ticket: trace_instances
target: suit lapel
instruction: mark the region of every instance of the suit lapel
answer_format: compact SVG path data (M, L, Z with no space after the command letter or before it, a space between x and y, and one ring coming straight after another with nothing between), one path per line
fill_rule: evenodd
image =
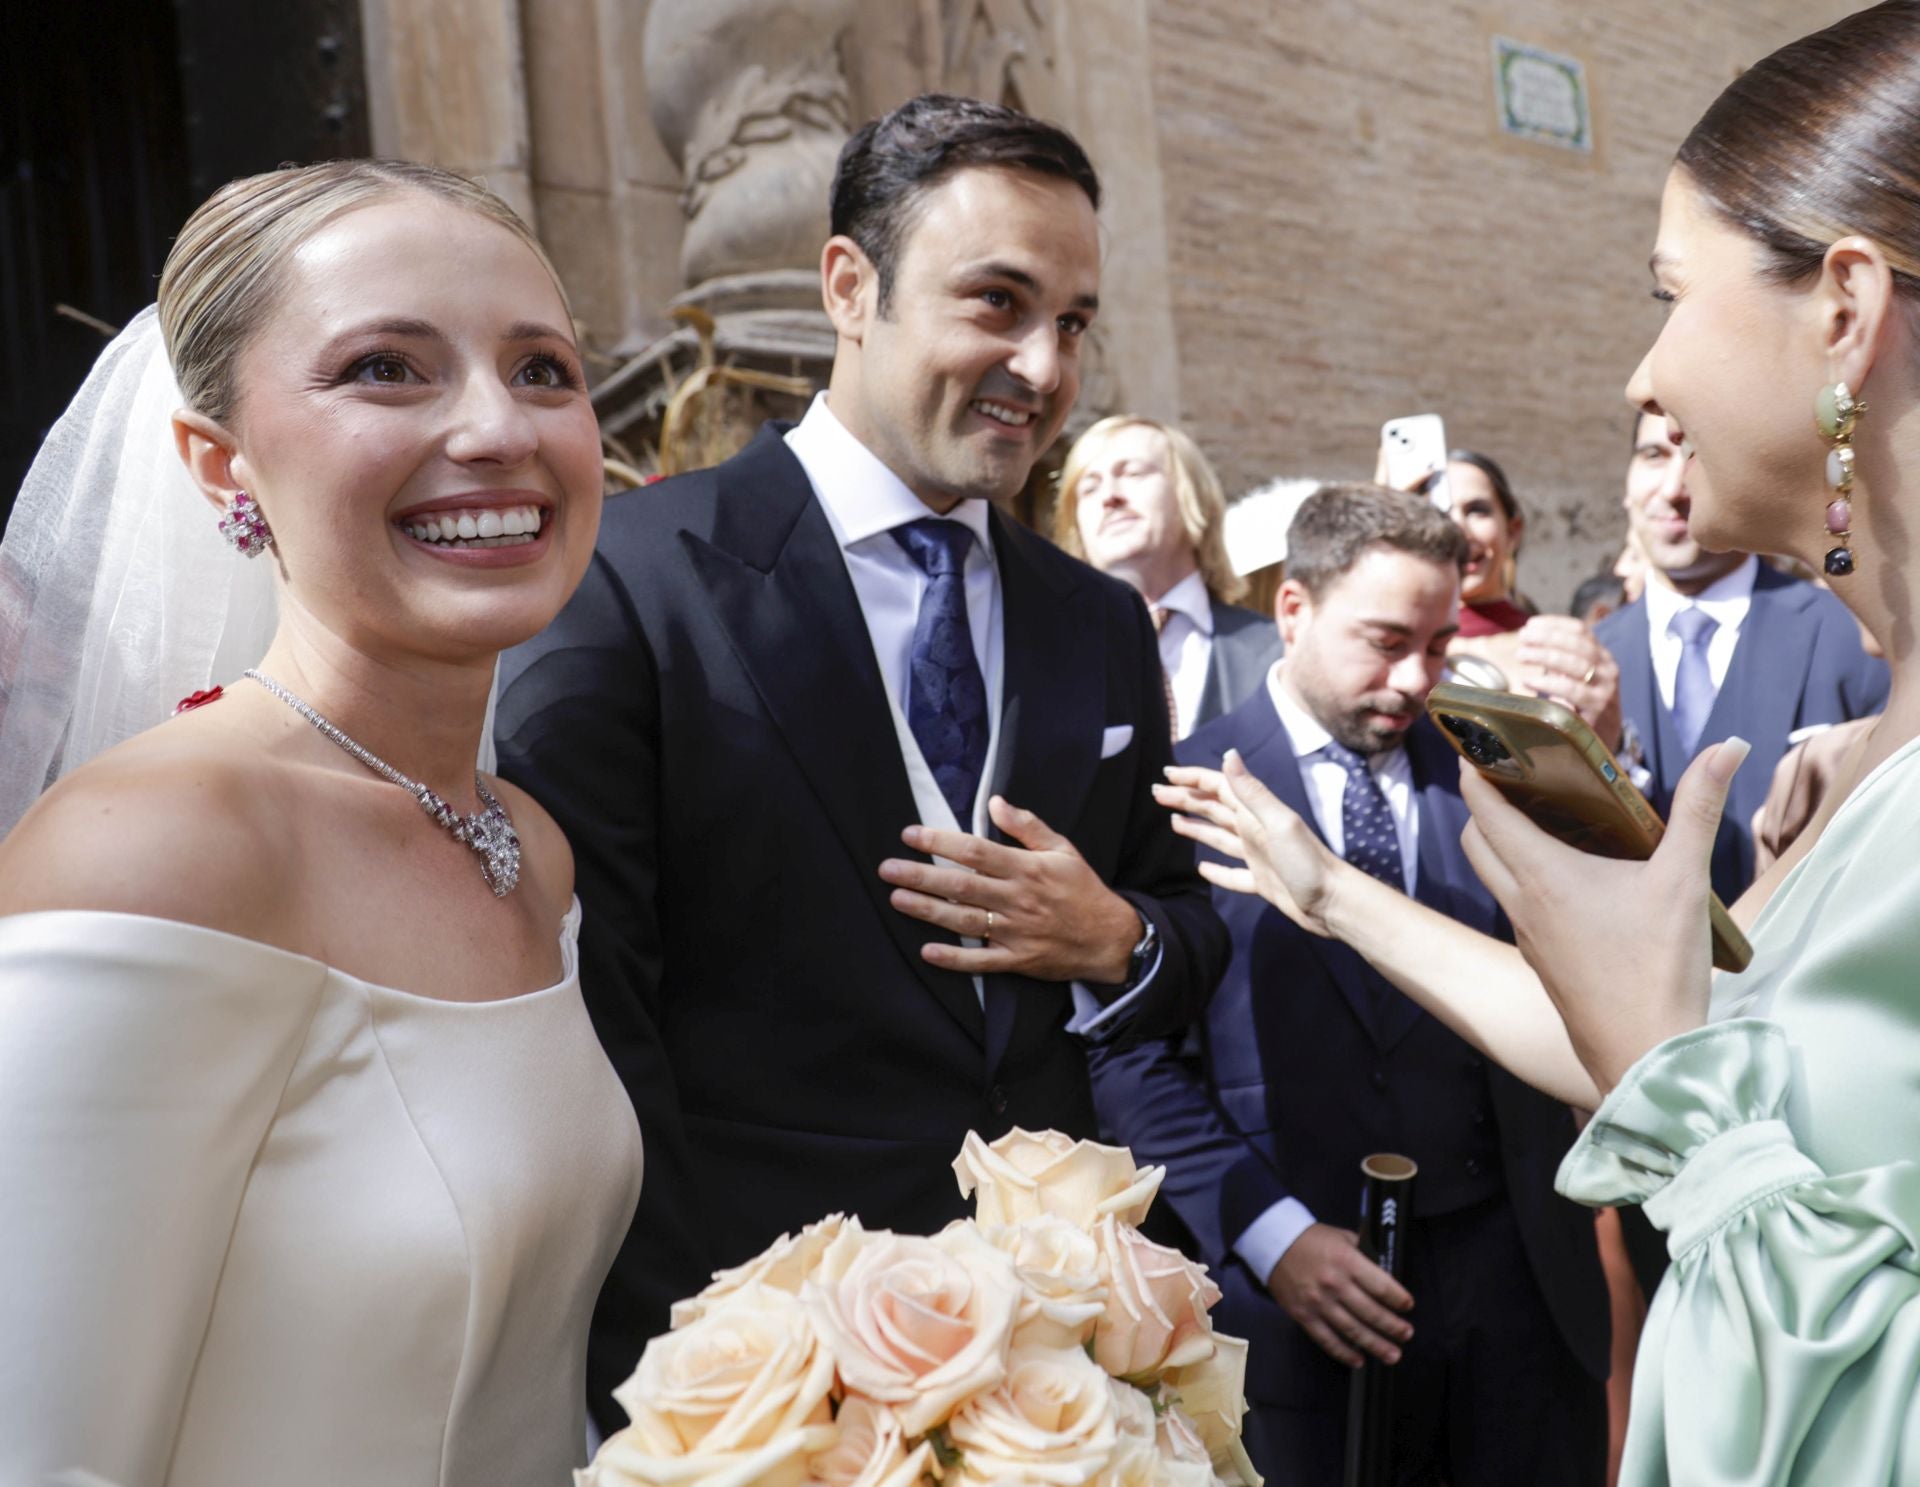
M1645 602L1641 601L1619 613L1620 642L1613 652L1620 674L1619 686L1624 715L1642 721L1638 731L1643 755L1642 762L1657 782L1661 777L1660 758L1660 739L1663 708L1655 681L1651 657L1648 620Z
M1762 751L1784 749L1784 741L1793 728L1816 636L1815 626L1795 622L1802 595L1787 585L1767 582L1771 572L1762 566L1728 670L1702 732L1701 747L1739 733Z
M1106 664L1113 642L1106 636L1096 593L1087 585L1040 567L1029 545L1039 540L994 510L989 514L1001 592L1002 700L991 790L1066 835L1078 819L1099 764L1102 735L1106 722ZM1024 1020L1050 1020L1057 1015L1057 1001L1002 975L985 978L987 1065L993 1071ZM1005 834L993 827L991 838L1005 843Z
M1308 794L1301 767L1267 689L1263 688L1235 716L1250 712L1268 725L1264 737L1239 743L1247 767L1307 823L1324 844L1326 836ZM1302 935L1307 951L1318 956L1352 1011L1375 1044L1382 1047L1382 1029L1375 1013L1377 999L1370 969L1358 954L1344 944Z
M771 429L722 469L713 540L682 532L679 538L744 669L865 881L873 908L917 978L977 1041L984 1040L984 1018L970 978L926 964L920 948L943 933L895 910L876 868L886 856L913 857L898 832L918 817L869 634L832 530L798 462Z
M1225 714L1232 706L1231 698L1236 695L1237 677L1228 674L1235 670L1236 651L1231 639L1225 607L1215 601L1211 604L1214 621L1214 628L1197 721L1203 723Z

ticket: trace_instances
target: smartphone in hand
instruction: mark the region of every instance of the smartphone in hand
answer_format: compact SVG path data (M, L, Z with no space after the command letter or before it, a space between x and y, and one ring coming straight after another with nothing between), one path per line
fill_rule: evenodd
M1578 715L1557 701L1442 682L1429 692L1427 710L1453 746L1536 824L1568 844L1595 855L1635 860L1649 858L1664 833L1664 824L1605 745ZM1736 973L1751 962L1752 948L1717 896L1710 895L1709 910L1714 967Z
M1447 478L1448 448L1443 420L1438 414L1427 413L1391 419L1382 426L1382 463L1385 484L1394 490L1413 491L1424 489L1435 506L1443 512L1451 512L1452 500ZM1437 478L1430 486L1425 483L1436 474Z

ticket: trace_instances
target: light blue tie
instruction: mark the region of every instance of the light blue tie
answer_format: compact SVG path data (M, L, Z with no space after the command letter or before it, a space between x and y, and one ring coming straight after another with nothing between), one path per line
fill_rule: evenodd
M987 754L989 723L985 685L974 649L966 601L964 562L975 536L970 528L951 520L924 518L893 529L892 535L930 580L921 598L910 654L910 690L907 708L908 724L962 832L973 828L975 802Z
M1691 606L1677 612L1669 622L1669 633L1681 639L1682 649L1675 678L1672 718L1684 754L1691 757L1695 751L1716 697L1708 656L1709 645L1719 623L1699 607Z

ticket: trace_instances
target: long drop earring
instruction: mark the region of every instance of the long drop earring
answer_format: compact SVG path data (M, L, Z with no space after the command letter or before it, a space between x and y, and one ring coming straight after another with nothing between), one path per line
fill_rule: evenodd
M1844 381L1823 386L1816 400L1816 415L1819 431L1831 444L1826 463L1826 479L1833 493L1825 509L1825 527L1836 543L1825 555L1824 570L1831 579L1849 576L1856 570L1851 545L1851 499L1855 478L1855 455L1852 440L1858 418L1866 412L1866 405L1857 401Z

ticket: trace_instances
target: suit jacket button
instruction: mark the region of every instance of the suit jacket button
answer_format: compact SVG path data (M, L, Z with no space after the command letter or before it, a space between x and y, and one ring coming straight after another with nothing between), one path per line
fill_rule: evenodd
M1469 1158L1465 1164L1467 1172L1469 1176L1479 1176L1482 1169L1481 1164L1477 1158Z
M1370 1081L1375 1090L1384 1090L1386 1086L1386 1078L1380 1070L1376 1069L1370 1073Z
M1009 1097L1003 1085L996 1084L990 1089L988 1097L989 1108L996 1115L1004 1115L1009 1107Z
M1477 1126L1484 1126L1489 1119L1488 1112L1483 1108L1475 1110L1473 1117L1473 1123Z

